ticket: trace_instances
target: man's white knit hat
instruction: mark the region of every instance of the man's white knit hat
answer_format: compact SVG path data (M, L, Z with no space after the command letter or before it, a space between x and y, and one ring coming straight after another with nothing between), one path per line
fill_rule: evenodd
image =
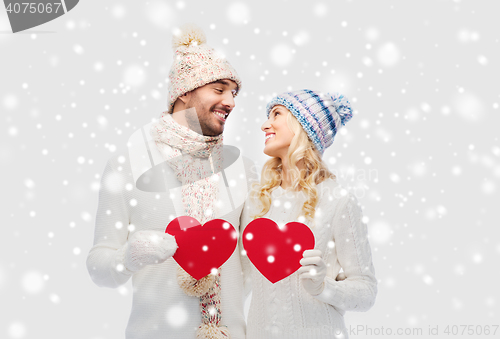
M220 55L212 48L206 44L206 38L204 32L196 26L192 25L186 25L176 34L174 34L172 42L174 53L174 61L169 74L169 112L172 113L174 104L178 97L197 88L212 82L223 79L233 80L238 86L238 92L241 87L241 81L238 75L234 69L225 58Z

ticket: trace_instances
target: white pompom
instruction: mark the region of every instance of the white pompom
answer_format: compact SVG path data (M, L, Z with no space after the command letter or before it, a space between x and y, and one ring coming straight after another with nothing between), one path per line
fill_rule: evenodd
M195 46L200 45L206 42L206 37L204 33L200 28L193 24L189 24L184 26L180 29L175 32L172 41L172 45L175 51L176 47L184 46Z

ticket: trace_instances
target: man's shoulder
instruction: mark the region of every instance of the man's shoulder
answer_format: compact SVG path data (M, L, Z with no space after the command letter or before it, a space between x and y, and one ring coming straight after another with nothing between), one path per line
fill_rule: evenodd
M120 167L131 167L128 165L129 161L129 155L126 149L122 150L119 150L110 155L107 160L106 164L114 169L116 169Z

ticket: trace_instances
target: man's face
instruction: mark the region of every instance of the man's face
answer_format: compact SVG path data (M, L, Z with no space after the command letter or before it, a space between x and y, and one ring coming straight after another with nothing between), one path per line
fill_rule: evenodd
M186 94L187 98L186 104L187 108L195 108L197 116L191 115L186 115L187 122L190 126L200 126L202 134L206 136L216 136L223 133L225 123L230 113L235 105L234 98L238 88L237 84L231 80L223 79L208 84L198 88ZM199 128L191 128L196 131Z

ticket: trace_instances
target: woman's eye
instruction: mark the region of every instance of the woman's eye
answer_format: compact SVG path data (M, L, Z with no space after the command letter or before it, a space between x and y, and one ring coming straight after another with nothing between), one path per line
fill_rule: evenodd
M224 91L221 89L215 89L218 93L222 93Z

